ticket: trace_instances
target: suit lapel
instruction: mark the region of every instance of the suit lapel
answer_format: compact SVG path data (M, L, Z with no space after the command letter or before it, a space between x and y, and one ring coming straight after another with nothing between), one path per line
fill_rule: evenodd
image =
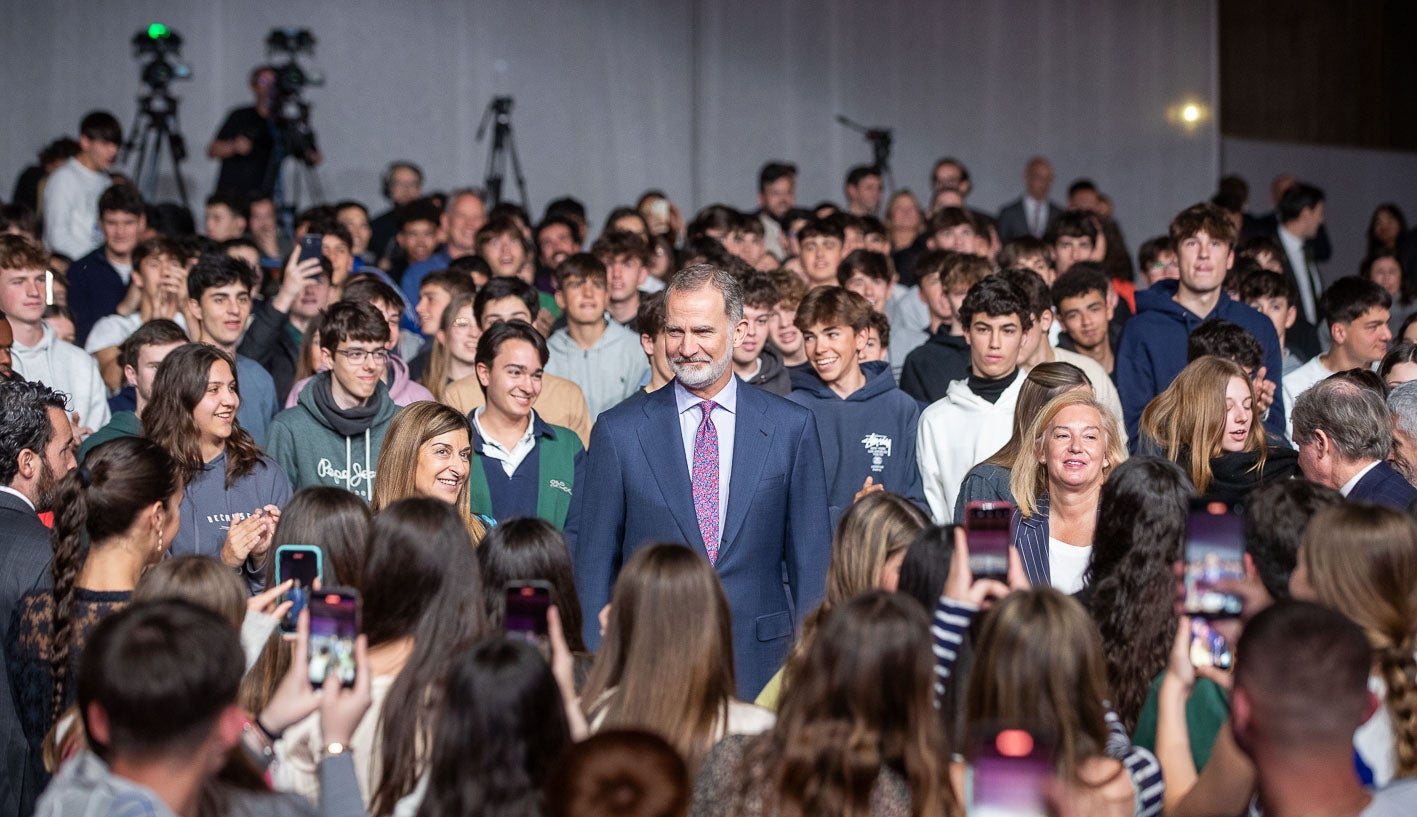
M738 413L736 418L732 473L727 510L724 523L723 542L719 556L720 562L732 547L745 521L764 468L775 430L766 415L766 403L756 391L740 383L738 391Z
M646 460L668 508L679 526L684 540L707 554L693 505L692 490L686 462L672 383L646 396L642 404L646 422L639 426L637 434Z

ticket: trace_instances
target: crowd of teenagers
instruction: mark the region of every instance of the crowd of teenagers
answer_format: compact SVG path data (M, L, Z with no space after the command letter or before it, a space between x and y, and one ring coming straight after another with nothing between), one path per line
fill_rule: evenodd
M1362 269L1320 272L1330 252L1323 191L1287 175L1274 180L1272 214L1250 215L1245 181L1226 176L1211 201L1187 205L1132 256L1105 195L1083 178L1055 205L1048 160L1027 162L1022 196L994 215L972 208L966 165L941 158L920 198L903 188L886 197L878 168L851 168L840 201L799 207L794 164L766 163L751 212L715 203L686 218L660 190L593 222L575 198L554 200L540 218L470 187L432 193L415 163L393 162L380 180L387 211L352 200L307 207L281 226L264 160L259 107L234 113L208 148L223 169L200 230L181 205L148 202L112 167L123 133L109 113L85 115L77 138L48 145L0 212L0 752L0 815L365 815L529 817L934 817L951 815L1381 817L1417 814L1417 386L1417 236L1391 203L1373 213Z

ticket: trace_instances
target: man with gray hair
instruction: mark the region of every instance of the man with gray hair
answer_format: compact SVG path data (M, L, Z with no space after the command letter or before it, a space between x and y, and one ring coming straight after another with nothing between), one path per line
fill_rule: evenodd
M1388 395L1388 407L1392 414L1393 426L1393 445L1387 461L1410 483L1417 487L1417 380L1397 386Z
M1321 381L1300 395L1294 405L1292 438L1298 447L1300 464L1306 479L1337 490L1351 501L1374 503L1405 511L1417 498L1417 490L1386 461L1393 444L1392 415L1378 392L1339 377L1331 377Z
M676 272L667 288L663 335L674 380L665 387L601 413L592 432L584 478L578 483L566 529L586 621L585 638L593 650L599 640L598 614L607 603L619 570L638 549L659 542L682 542L708 560L718 574L731 609L738 698L752 701L786 657L802 614L815 607L823 595L831 541L825 473L816 425L809 410L741 381L732 370L732 353L746 335L742 288L729 271L703 263Z
M411 264L404 272L400 283L406 305L404 327L416 332L419 328L411 307L419 301L419 291L423 278L434 270L446 269L452 260L477 253L476 235L487 220L485 191L477 188L461 188L449 194L439 228L445 243L430 257L423 261Z

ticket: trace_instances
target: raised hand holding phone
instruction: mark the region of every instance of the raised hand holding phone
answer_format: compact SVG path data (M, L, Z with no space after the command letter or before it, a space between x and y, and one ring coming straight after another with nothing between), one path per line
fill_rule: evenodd
M950 568L941 594L954 601L965 603L982 609L1011 592L1010 586L995 579L987 578L975 579L971 566L971 559L964 529L957 526L952 526L954 545Z

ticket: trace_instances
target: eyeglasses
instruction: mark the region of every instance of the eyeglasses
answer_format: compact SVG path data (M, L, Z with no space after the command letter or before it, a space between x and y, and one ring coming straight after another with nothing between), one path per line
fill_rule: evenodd
M335 354L344 356L350 363L357 366L363 364L370 358L379 363L386 362L389 354L387 350L378 350L350 349L348 350L336 350Z
M473 326L473 321L467 318L458 318L453 321L452 327L461 330L467 330Z

